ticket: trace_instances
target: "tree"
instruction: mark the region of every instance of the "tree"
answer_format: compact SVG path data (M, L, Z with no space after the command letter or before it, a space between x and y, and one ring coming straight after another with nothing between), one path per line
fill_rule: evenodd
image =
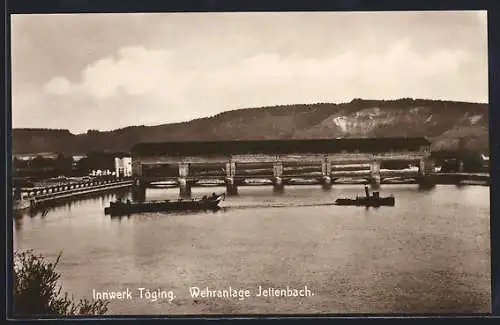
M30 165L32 168L39 169L45 168L49 166L48 160L43 157L39 155L38 155L31 161Z
M87 135L91 136L95 135L99 135L100 133L100 131L95 129L90 129L87 131Z
M55 269L59 261L61 254L59 255L54 263L47 262L43 256L35 254L32 250L21 252L15 252L14 257L14 312L15 316L30 316L43 315L58 316L81 315L104 315L107 311L107 306L109 302L100 300L92 302L85 298L81 299L76 302L65 293L61 295L62 287L57 285L62 274L56 273Z
M103 170L110 169L114 169L114 155L110 153L101 151L91 151L87 153L87 156L90 169L99 169Z
M60 175L67 175L71 172L72 166L73 161L71 155L70 157L66 157L59 153L56 159L53 163L56 170Z

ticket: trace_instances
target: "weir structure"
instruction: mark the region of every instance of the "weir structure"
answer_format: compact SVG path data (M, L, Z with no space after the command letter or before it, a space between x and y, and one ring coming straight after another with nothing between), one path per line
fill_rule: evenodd
M368 180L374 187L378 187L384 174L381 170L381 163L393 160L415 163L418 169L414 176L420 184L432 184L430 177L433 172L433 163L430 157L430 143L426 138L350 138L294 140L216 141L142 143L135 144L131 150L132 158L132 176L135 180L136 187L145 189L151 182L174 181L179 185L181 196L189 196L193 185L201 179L224 180L228 195L236 194L238 186L248 179L270 179L276 191L281 191L286 183L293 177L313 178L321 181L324 188L329 188L336 178L360 175ZM349 171L335 171L333 167L354 163L370 165L368 170L362 174Z
M130 187L133 185L131 178L111 178L98 178L90 180L61 184L30 188L13 187L12 192L14 202L20 203L24 201L29 202L30 208L32 209L41 204L56 202L65 199L70 199L76 197L95 193L99 193L107 191Z

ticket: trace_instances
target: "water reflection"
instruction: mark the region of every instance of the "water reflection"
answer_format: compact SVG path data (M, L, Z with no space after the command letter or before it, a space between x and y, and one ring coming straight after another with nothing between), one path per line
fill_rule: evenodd
M423 192L433 192L435 190L436 186L432 184L418 184L418 191Z
M101 206L107 205L110 201L114 201L119 197L129 196L131 190L125 190L121 189L114 193L108 192L97 194L93 194L85 196L75 197L68 199L63 199L55 202L43 203L39 204L36 208L30 210L33 215L37 215L42 213L47 210L60 209L62 208L69 212L73 209L88 206L90 202L91 204L99 202Z
M264 186L240 187L238 195L229 195L219 208L221 212L239 206L238 202L247 204L258 203L256 207L265 207L267 203L281 203L285 206L292 203L296 205L301 203L312 204L318 204L333 203L337 197L354 197L358 195L362 196L365 194L362 186L356 186L336 185L327 191L323 191L321 186L289 186L288 190L275 192L270 186ZM125 190L115 193L107 193L92 197L77 198L55 204L42 205L33 210L27 210L18 215L24 215L45 217L52 211L64 212L71 214L78 214L90 208L94 211L98 209L103 214L104 209L111 201L120 200L124 201L129 199L133 202L148 200L178 199L178 188L149 188L143 191L139 199L134 195L138 194L132 190ZM489 198L489 188L478 186L465 186L458 188L453 185L428 188L411 185L393 185L380 188L381 196L394 194L397 202L419 200L420 197L426 197L435 195L442 197L443 192L453 192L466 194L470 197L477 199L478 193L484 193L483 198ZM211 194L212 191L218 193L226 189L223 187L213 188L208 189L204 188L194 188L191 197L196 198Z
M128 215L124 216L110 216L110 219L113 221L118 221L127 220L131 218L131 215Z
M144 188L136 187L138 188L133 188L131 191L131 198L133 202L144 202L146 199L146 191L148 191Z
M14 218L14 225L16 230L19 231L21 228L22 230L23 222L23 215L21 214L16 214L16 216Z

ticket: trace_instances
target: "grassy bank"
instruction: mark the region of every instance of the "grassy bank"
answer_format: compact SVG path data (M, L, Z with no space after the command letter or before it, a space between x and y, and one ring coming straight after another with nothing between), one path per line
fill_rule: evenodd
M55 271L61 256L60 254L54 262L47 261L45 257L30 250L22 252L18 251L14 253L14 260L13 285L14 289L13 316L18 317L51 316L61 317L61 316L84 315L102 315L106 313L108 302L100 300L92 301L84 298L77 301L66 292L62 294L62 288L59 284L61 274Z

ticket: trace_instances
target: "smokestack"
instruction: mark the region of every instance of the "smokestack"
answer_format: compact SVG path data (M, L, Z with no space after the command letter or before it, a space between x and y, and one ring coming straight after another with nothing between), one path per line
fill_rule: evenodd
M370 197L369 192L368 186L365 186L365 191L367 199L368 198Z

